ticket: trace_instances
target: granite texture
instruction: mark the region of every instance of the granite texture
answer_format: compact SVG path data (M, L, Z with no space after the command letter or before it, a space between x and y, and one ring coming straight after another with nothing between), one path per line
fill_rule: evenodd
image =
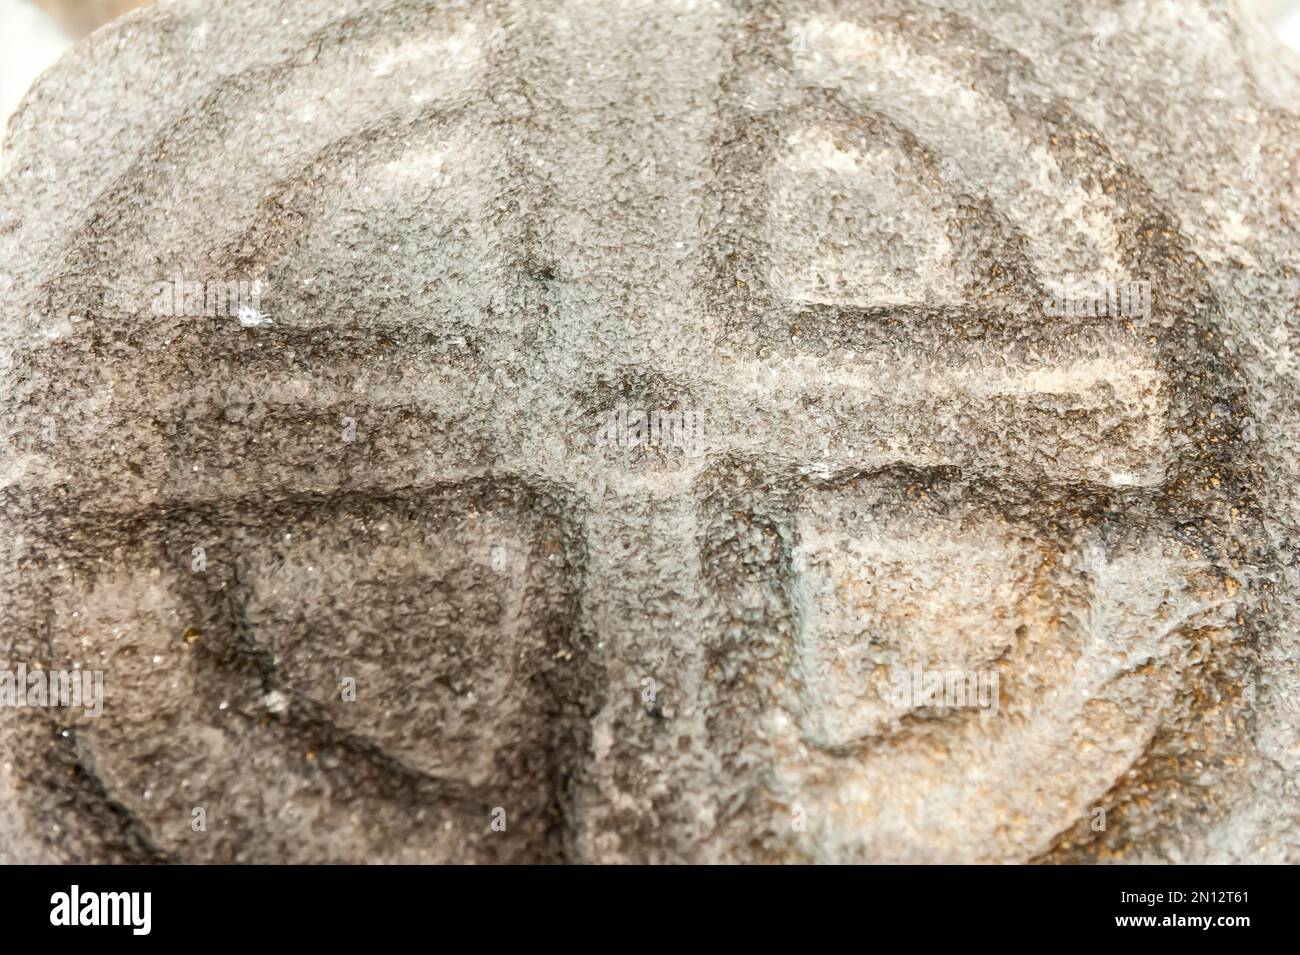
M1299 81L1296 59L1225 2L707 2L175 2L138 10L84 41L37 84L9 125L0 196L1 665L103 670L104 715L58 708L0 710L0 858L16 861L1300 862L1300 709L1296 549L1300 546ZM996 680L995 708L938 706L890 692L900 672L978 672ZM1053 308L1064 281L1147 291L1136 308ZM157 303L175 277L240 294L230 308Z

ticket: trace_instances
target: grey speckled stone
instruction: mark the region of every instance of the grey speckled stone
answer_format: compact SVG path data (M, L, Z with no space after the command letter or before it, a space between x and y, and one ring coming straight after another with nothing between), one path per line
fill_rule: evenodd
M1215 2L740 2L294 3L180 1L133 13L78 47L36 86L9 126L0 198L0 349L4 352L0 644L8 666L103 669L108 696L100 719L74 709L0 711L0 857L19 860L1300 861L1296 546L1300 529L1298 68L1227 4ZM891 681L916 667L995 677L997 712L928 706L890 694ZM1125 316L1047 315L1051 284L1067 277L1150 287L1150 306ZM693 415L689 446L601 443L601 423L621 406ZM256 300L208 316L155 309L160 282L240 283Z

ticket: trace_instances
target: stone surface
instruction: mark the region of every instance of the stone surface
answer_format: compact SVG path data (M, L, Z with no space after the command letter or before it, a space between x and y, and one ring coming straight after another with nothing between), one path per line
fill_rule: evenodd
M10 124L0 207L0 347L4 351L2 612L5 664L104 670L104 715L57 709L0 711L0 858L29 861L1300 861L1296 544L1299 519L1297 64L1230 5L1216 2L722 2L298 3L290 20L258 0L162 3L95 34L38 83ZM890 692L898 673L957 670L996 677L996 709L935 707ZM1149 307L1129 315L1050 314L1051 288L1065 279L1149 286ZM158 287L172 280L247 283L257 302L214 315L158 314ZM622 407L695 416L651 446L605 424Z

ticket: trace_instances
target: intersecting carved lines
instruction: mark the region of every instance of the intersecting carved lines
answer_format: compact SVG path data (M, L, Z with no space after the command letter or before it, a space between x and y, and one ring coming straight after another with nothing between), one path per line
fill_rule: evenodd
M816 88L775 114L737 104L725 150L736 202L751 211L725 221L765 221L761 242L736 230L719 241L715 257L735 279L721 293L736 321L727 341L760 346L758 358L738 361L760 420L816 422L772 430L772 443L788 454L804 439L807 491L791 496L738 491L713 525L723 558L753 527L776 524L790 549L773 557L765 590L721 585L720 606L786 593L790 644L771 675L776 701L760 733L774 747L772 791L816 820L803 845L813 857L844 860L1024 859L1042 851L1138 758L1170 707L1190 632L1224 632L1236 610L1203 556L1180 545L1156 499L1179 463L1170 417L1175 375L1145 320L1059 321L992 284L997 275L962 245L973 215L983 216L981 232L1005 237L995 261L1028 265L1018 284L1036 291L1064 271L1102 282L1143 277L1174 301L1189 301L1194 280L1172 259L1145 275L1131 237L1143 215L1130 190L1126 207L1090 185L1117 174L1056 145L1058 129L1025 109L1035 98L994 93L899 20L857 18L815 16L794 19L794 75ZM1002 709L996 716L933 713L891 701L892 679L914 668L1000 674ZM1103 499L1117 522L1104 530L1083 516ZM767 449L761 431L746 448L761 458ZM766 182L765 196L744 191L743 180Z
M325 31L302 58L261 75L234 78L165 134L165 149L146 157L120 193L147 195L89 223L68 254L103 282L99 290L56 276L48 298L134 333L139 379L106 395L130 470L100 460L97 466L121 473L111 517L72 454L33 470L27 497L43 510L45 488L70 480L83 507L76 541L51 542L75 569L50 575L51 653L122 672L103 722L80 727L77 757L158 854L178 858L297 858L305 834L324 826L332 835L310 850L316 859L555 858L558 790L583 731L551 706L575 707L580 691L551 682L559 652L571 658L573 551L552 499L501 474L486 491L453 466L491 472L495 442L510 443L493 396L511 394L508 369L488 359L518 347L515 238L499 219L492 183L508 182L500 140L464 121L457 103L477 94L489 42L483 23L450 24L435 10L424 36L395 37L384 21L407 2ZM232 321L196 317L150 320L145 288L176 272L188 279L262 281L271 322L252 337ZM510 806L511 830L505 838L473 846L490 806ZM243 771L266 783L260 794L223 798L213 787ZM233 185L223 174L223 154L259 155L268 161ZM212 810L214 838L200 841L189 829L187 803ZM388 114L358 112L357 80L387 95ZM129 239L125 260L104 260L94 239L105 230ZM226 734L257 740L253 764L239 768ZM204 254L168 257L188 233L209 238ZM339 704L343 676L357 680L356 704ZM207 549L207 568L187 570L195 545ZM55 342L45 356L55 367L71 343ZM387 491L419 485L420 493L394 499ZM112 327L91 327L89 339L112 338ZM129 527L130 556L121 558L123 523ZM101 571L108 554L120 565L110 578ZM240 119L262 113L258 135Z
M360 800L389 827L344 826L339 856L364 856L367 842L422 828L401 821L403 785L429 803L480 811L500 762L480 721L551 713L591 690L534 678L546 668L519 648L541 630L552 657L579 648L573 633L595 634L610 692L589 752L575 730L564 757L586 758L606 803L629 804L615 731L647 734L625 743L650 792L669 788L681 739L703 752L713 741L707 708L690 706L708 679L700 650L732 616L754 616L707 580L698 544L736 512L763 515L791 544L765 568L791 619L782 673L763 673L780 705L742 710L736 718L767 743L766 798L817 802L811 852L837 858L920 851L925 825L905 786L934 782L942 749L959 751L950 786L984 800L984 817L954 816L944 834L954 858L979 854L988 821L1021 813L1008 754L1024 743L1063 785L1081 773L1080 799L1107 787L1148 737L1162 707L1127 712L1125 697L1168 699L1177 682L1167 671L1129 673L1123 641L1152 633L1145 620L1165 615L1147 656L1158 665L1176 659L1178 626L1219 618L1200 564L1177 551L1153 502L1192 449L1170 445L1173 370L1144 327L1109 321L1041 322L1042 281L1065 264L1084 276L1151 278L1179 301L1195 283L1171 260L1150 276L1131 239L1146 210L1094 188L1105 177L1129 181L1082 143L1054 148L1040 102L1008 103L950 78L962 68L897 24L810 20L791 64L789 101L769 107L729 92L713 143L711 105L657 156L683 245L705 260L697 287L621 279L626 250L583 264L603 246L581 179L638 171L625 128L583 127L579 151L526 110L569 102L564 39L518 98L485 91L489 64L515 84L509 47L489 25L431 22L427 35L392 39L379 15L330 31L293 67L231 81L204 106L218 124L179 122L123 190L122 221L98 221L73 243L73 263L128 282L153 278L172 240L198 230L212 248L164 269L264 280L273 324L248 333L205 320L143 324L139 395L114 394L122 430L138 443L124 482L190 525L145 533L158 566L177 566L204 520L292 503L293 520L237 521L224 532L248 544L201 584L172 571L155 583L145 560L120 587L164 621L141 647L195 613L212 615L211 687L192 680L168 730L136 750L164 772L187 772L196 747L214 751L212 686L281 691L372 771ZM374 672L416 624L383 597L400 589L435 622L428 659L474 667L492 632L511 661L478 687L434 686L422 706L324 714L325 680L348 657ZM699 457L662 470L594 448L593 380L680 382L679 398L706 416ZM917 735L914 719L876 704L873 667L906 663L923 651L936 664L1008 667L1006 717ZM341 781L308 788L301 726L271 721L242 729L266 740L258 772L310 797L323 825L338 824ZM677 664L664 689L683 703L668 735L650 721L620 723L641 663L667 642ZM1034 494L1121 515L1141 528L1082 544L1047 530ZM1031 853L1081 809L1055 792L998 839L1006 857ZM86 756L134 813L157 821L120 747L96 755L89 736ZM1074 755L1071 721L1096 722L1110 695L1121 740L1110 754ZM223 156L268 152L258 182L214 198ZM919 515L900 499L909 484L957 473L954 500ZM94 261L97 229L139 238L134 260ZM360 114L344 92L360 78L389 94L389 114ZM396 857L445 857L468 844L428 832ZM318 593L312 583L315 561L351 572L348 593ZM753 481L732 508L714 508L713 485L739 474ZM249 111L264 111L281 134L265 145L238 122ZM497 559L532 581L527 596L492 574ZM1149 592L1126 592L1125 570L1160 571ZM651 341L627 333L647 314L662 322ZM603 211L627 224L643 211L632 201ZM103 591L80 588L66 608L100 603ZM243 807L245 825L262 832L266 807ZM548 239L547 220L564 217L568 245ZM583 545L543 546L556 525ZM455 660L457 626L478 641ZM154 834L182 854L184 831ZM469 691L494 702L493 717L466 700ZM702 803L717 780L690 779ZM346 418L356 419L356 441L339 440ZM543 797L536 818L566 810ZM536 157L570 175L541 176ZM114 552L110 519L100 555ZM484 479L507 490L483 499Z

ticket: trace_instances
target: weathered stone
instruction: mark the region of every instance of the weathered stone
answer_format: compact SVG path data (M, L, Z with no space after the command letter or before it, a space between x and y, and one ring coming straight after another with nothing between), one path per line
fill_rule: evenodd
M0 332L4 354L3 642L11 666L104 670L104 714L31 707L0 713L0 856L15 860L1300 861L1296 542L1300 537L1300 406L1292 344L1300 321L1297 67L1222 2L711 2L297 3L291 21L258 0L164 3L92 36L38 84L11 123L0 213Z

